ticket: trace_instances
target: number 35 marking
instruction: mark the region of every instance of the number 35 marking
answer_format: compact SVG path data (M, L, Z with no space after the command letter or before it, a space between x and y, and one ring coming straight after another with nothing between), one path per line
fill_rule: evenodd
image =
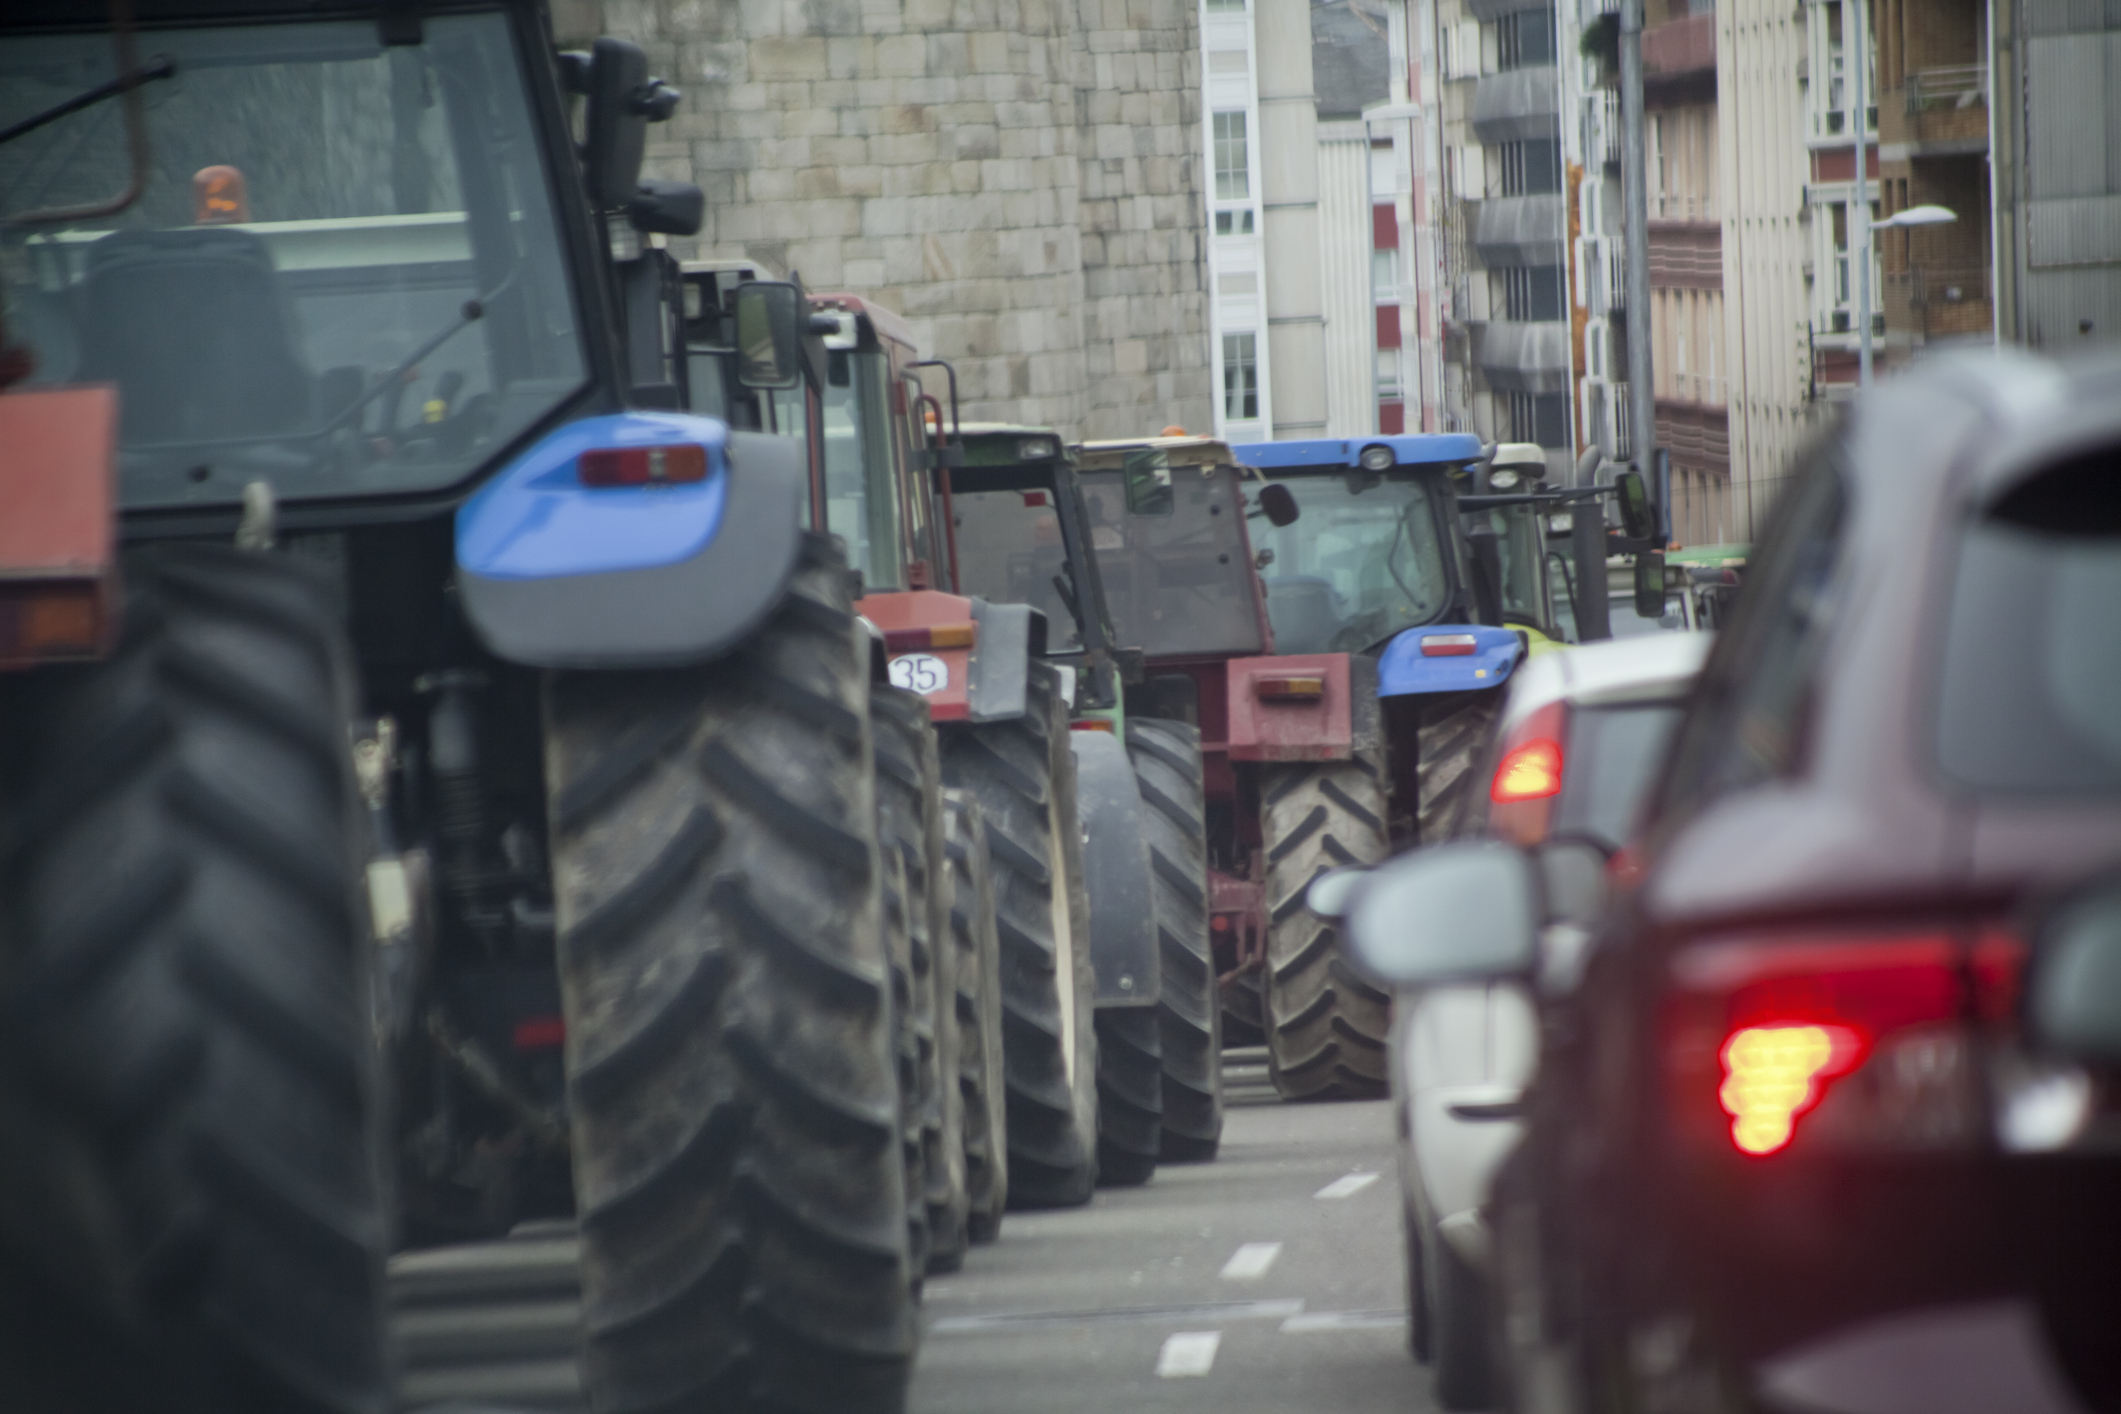
M916 653L903 655L892 659L889 664L889 679L894 686L924 695L932 695L949 687L948 664L943 660L930 654Z

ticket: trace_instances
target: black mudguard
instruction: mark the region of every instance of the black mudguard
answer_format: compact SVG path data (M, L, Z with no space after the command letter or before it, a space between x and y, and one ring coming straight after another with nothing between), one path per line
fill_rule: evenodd
M1160 999L1160 967L1143 808L1133 768L1121 743L1106 731L1071 732L1076 763L1078 811L1083 835L1083 861L1091 915L1090 938L1096 980L1095 1001L1098 1007L1155 1005Z
M779 605L796 566L808 487L801 440L733 431L728 440L729 486L722 520L711 541L693 557L666 566L540 579L495 579L457 569L463 610L485 646L499 658L537 668L616 669L677 666L715 658L742 643Z

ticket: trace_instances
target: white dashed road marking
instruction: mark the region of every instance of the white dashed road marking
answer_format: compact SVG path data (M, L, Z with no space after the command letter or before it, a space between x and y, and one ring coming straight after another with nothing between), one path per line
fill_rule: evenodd
M1206 1376L1211 1370L1221 1337L1220 1331L1176 1333L1168 1337L1161 1347L1156 1369L1157 1376L1164 1377Z
M1221 1270L1220 1277L1226 1280L1256 1280L1265 1275L1280 1253L1283 1245L1279 1242L1256 1242L1241 1245Z
M1318 1199L1331 1200L1348 1198L1376 1181L1379 1175L1374 1172L1359 1172L1346 1175L1330 1183L1316 1192L1313 1196Z
M1370 1329L1397 1329L1407 1322L1403 1311L1347 1311L1296 1314L1282 1322L1279 1329L1282 1333L1307 1333Z

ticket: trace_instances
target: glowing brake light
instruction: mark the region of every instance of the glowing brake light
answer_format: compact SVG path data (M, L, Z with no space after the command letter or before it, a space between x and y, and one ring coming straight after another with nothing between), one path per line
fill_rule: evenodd
M1552 739L1540 738L1512 747L1501 759L1491 786L1491 801L1505 804L1555 796L1561 789L1563 756L1560 745Z
M1717 1094L1721 1105L1732 1118L1731 1139L1745 1154L1769 1155L1789 1142L1797 1116L1817 1103L1825 1080L1851 1068L1861 1047L1856 1035L1846 1027L1819 1025L1774 1025L1742 1027L1726 1041L1720 1057L1726 1076Z
M1979 1018L2004 1026L2014 1024L1998 1006L2016 984L2011 950L1952 930L1813 927L1698 940L1671 955L1671 988L1660 1006L1661 1047L1675 1122L1698 1150L1763 1159L1796 1152L1961 1150L1980 1144L1987 1132Z
M1470 634L1424 635L1420 641L1421 654L1426 657L1445 656L1473 656L1477 649L1477 636Z
M584 486L613 487L690 483L704 481L707 471L707 449L696 444L595 449L582 452L578 460L578 475Z

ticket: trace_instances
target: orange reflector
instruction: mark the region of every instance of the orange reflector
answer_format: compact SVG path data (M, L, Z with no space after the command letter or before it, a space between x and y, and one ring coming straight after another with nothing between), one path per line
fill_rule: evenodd
M1089 718L1072 721L1070 725L1072 731L1090 731L1114 734L1114 726L1111 720L1106 718Z
M884 639L887 650L894 652L940 649L960 649L974 646L977 636L977 623L966 623L885 630Z
M1507 752L1499 764L1491 786L1491 800L1498 804L1549 797L1557 794L1561 786L1562 752L1556 741L1542 738L1521 744Z
M1253 679L1256 696L1266 700L1321 702L1325 691L1325 680L1323 676L1273 676Z
M1817 1103L1824 1080L1849 1068L1859 1046L1855 1034L1844 1027L1813 1024L1749 1026L1732 1033L1722 1049L1721 1060L1726 1076L1717 1095L1724 1110L1732 1116L1732 1142L1745 1153L1766 1156L1790 1142L1796 1117Z
M1425 635L1420 641L1422 656L1470 656L1475 654L1477 646L1476 635L1468 634Z
M1022 493L1024 505L1028 508L1044 508L1050 505L1048 493L1044 491L1027 491Z
M94 659L107 647L104 590L100 583L75 581L18 586L0 593L0 665L11 666L43 662Z
M706 448L693 444L663 446L595 449L581 453L578 462L578 476L585 486L613 487L698 482L704 480L707 470Z

